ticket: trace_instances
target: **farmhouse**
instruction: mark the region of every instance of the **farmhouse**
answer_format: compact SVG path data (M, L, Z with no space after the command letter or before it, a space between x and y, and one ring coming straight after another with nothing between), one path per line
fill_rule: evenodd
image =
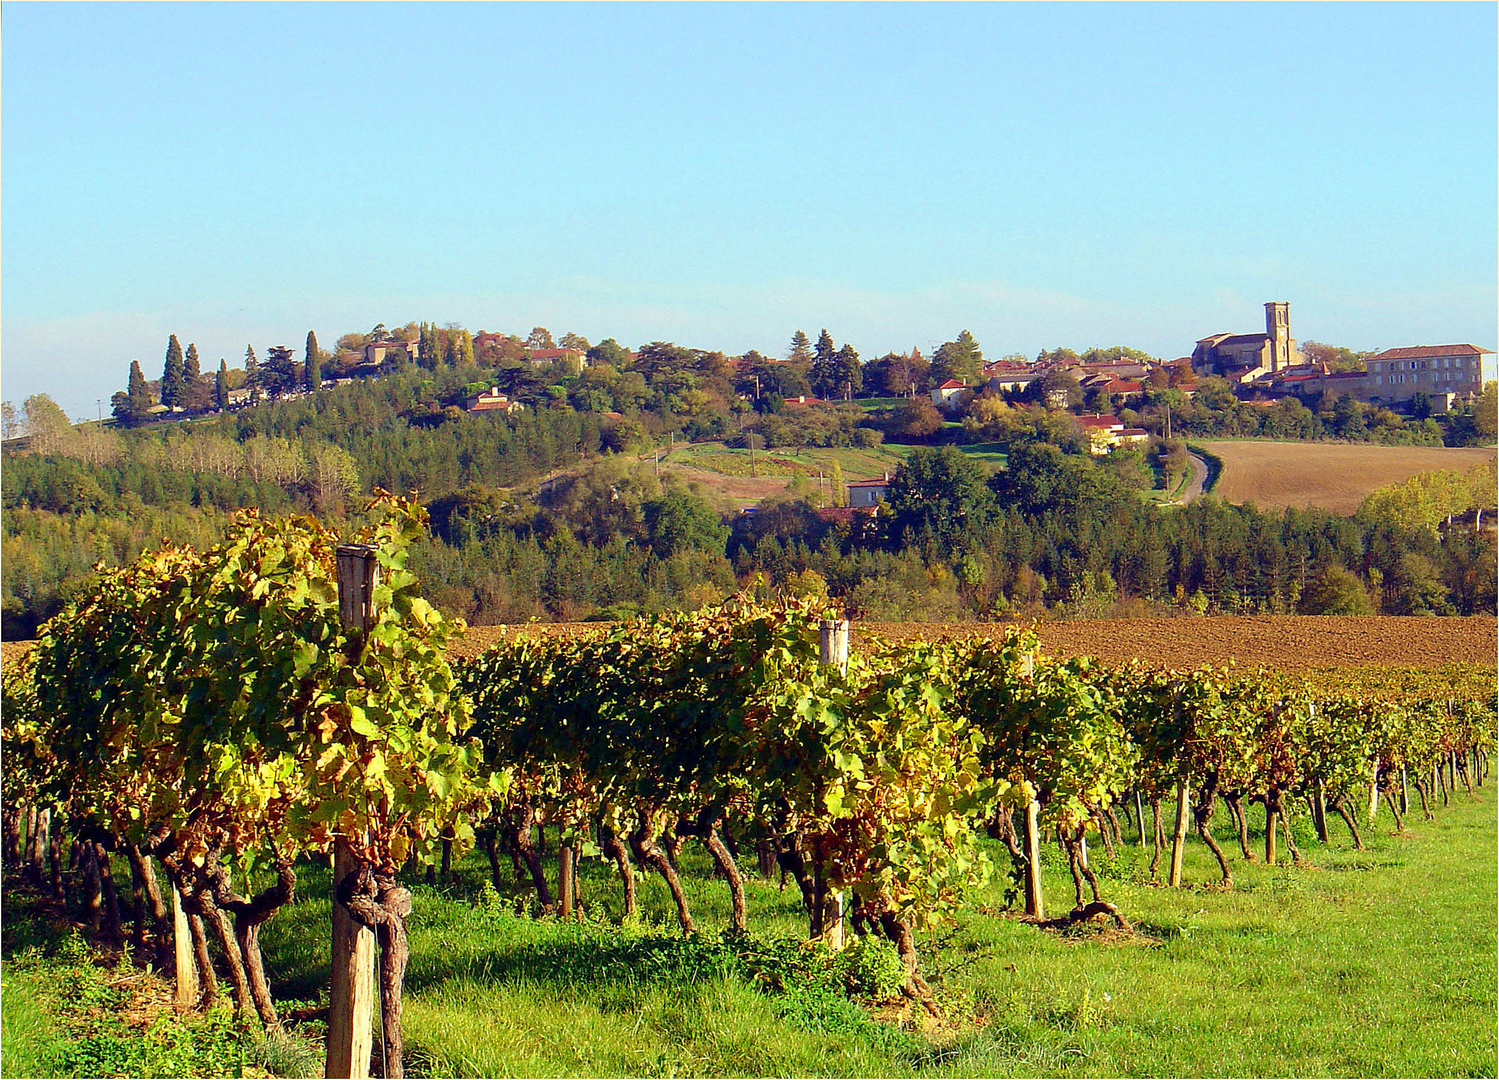
M874 507L885 498L889 480L888 475L882 480L870 480L853 482L846 484L849 506L856 509Z
M506 395L499 392L497 387L490 387L489 391L482 391L465 399L464 408L468 411L505 411L508 415L521 410L525 407L519 402L513 401Z
M964 382L954 379L949 379L931 390L930 395L933 405L945 411L951 411L961 407L972 397L972 390Z

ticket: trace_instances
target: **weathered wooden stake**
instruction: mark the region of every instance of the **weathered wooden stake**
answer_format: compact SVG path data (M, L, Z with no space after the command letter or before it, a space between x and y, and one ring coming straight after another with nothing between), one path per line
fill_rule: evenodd
M187 1009L196 1006L200 991L190 926L187 915L182 905L180 894L174 884L172 891L174 956L175 966L175 1004L180 1008Z
M825 943L835 951L841 950L845 945L844 897L841 891L827 889L823 894L823 907L821 912L814 912L812 923L821 928L821 936ZM820 624L820 661L822 665L837 666L840 672L846 672L849 658L849 623L847 619L823 619ZM820 870L823 861L819 857L816 867Z
M1266 866L1275 866L1277 854L1277 837L1278 815L1272 808L1268 797L1266 803L1265 848L1264 857Z
M1143 813L1143 803L1140 791L1136 788L1135 795L1135 799L1137 815L1137 821L1139 829L1139 845L1143 850L1147 845Z
M346 837L336 841L333 861L332 958L324 1077L364 1080L369 1077L372 1036L375 938L372 930L357 923L335 896L339 883L356 867L356 854ZM351 636L351 647L356 657L374 620L373 591L378 579L377 549L370 544L339 545L336 552L341 627Z
M1026 808L1024 837L1026 858L1025 887L1026 913L1039 920L1045 920L1044 893L1041 872L1041 831L1039 823L1040 803L1032 797Z
M1189 787L1188 778L1183 777L1178 784L1176 822L1173 836L1169 877L1169 885L1175 887L1181 884L1182 867L1189 812Z

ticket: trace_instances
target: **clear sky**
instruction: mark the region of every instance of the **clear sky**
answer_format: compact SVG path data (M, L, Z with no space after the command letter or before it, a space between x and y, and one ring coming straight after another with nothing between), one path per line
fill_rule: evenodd
M1176 358L1209 332L1262 330L1264 301L1290 301L1293 336L1360 348L1463 342L1499 347L1499 135L1496 4L325 4L43 4L6 2L0 51L3 246L0 251L0 395L16 403L44 391L79 418L124 385L131 358L158 377L170 332L197 343L206 369L279 345L419 320L525 334L535 324L634 346L647 341L784 355L794 330L829 331L867 357L940 343L969 327L988 356L1123 343Z

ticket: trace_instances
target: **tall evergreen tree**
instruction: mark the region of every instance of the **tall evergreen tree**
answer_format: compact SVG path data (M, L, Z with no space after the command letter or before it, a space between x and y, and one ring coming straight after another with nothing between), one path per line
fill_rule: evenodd
M955 341L946 342L935 351L931 364L931 377L934 383L940 383L949 379L957 379L969 385L976 384L982 371L983 357L977 342L968 330L964 328Z
M835 396L841 395L851 397L862 390L863 371L858 353L850 344L844 344L835 355L832 366L835 377Z
M789 353L787 358L789 362L800 364L810 364L814 358L810 340L803 330L798 329L793 336Z
M252 345L247 346L244 364L245 380L244 385L251 390L252 397L258 398L261 388L261 376L259 363Z
M423 322L420 327L418 363L423 367L429 370L435 370L442 359L442 345L441 336L435 324Z
M836 347L832 338L827 330L823 328L816 344L809 380L814 393L823 398L835 398L843 393L843 381L839 376Z
M322 383L321 377L320 356L316 337L314 331L309 331L306 338L304 367L306 388L310 391L318 390Z
M261 381L266 391L275 397L293 391L300 382L301 371L295 359L293 350L283 345L269 347L266 361L261 372Z
M175 409L185 404L185 363L182 349L176 335L172 334L169 339L161 383L161 403L171 409Z
M228 370L226 361L222 357L215 381L215 403L217 408L220 412L227 410L229 402Z
M183 406L189 409L199 409L206 405L200 360L195 343L190 342L185 354L183 384Z
M122 393L118 392L111 399L113 414L117 422L123 426L130 427L143 422L149 418L152 401L146 381L138 360L132 360L126 391Z

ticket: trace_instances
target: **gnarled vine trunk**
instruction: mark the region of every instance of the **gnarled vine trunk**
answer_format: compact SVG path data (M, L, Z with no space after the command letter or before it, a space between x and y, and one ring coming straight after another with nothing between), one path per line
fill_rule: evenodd
M390 1080L401 1080L404 1076L404 1044L401 1019L404 976L409 956L405 921L412 909L411 893L396 882L393 876L376 872L362 864L337 884L336 898L348 911L352 919L375 932L380 948L379 979L384 1076Z
M642 812L636 829L630 835L629 840L632 851L638 861L657 870L665 881L676 905L679 922L684 933L690 935L697 931L691 916L686 896L672 862L656 843L653 837L649 815Z

